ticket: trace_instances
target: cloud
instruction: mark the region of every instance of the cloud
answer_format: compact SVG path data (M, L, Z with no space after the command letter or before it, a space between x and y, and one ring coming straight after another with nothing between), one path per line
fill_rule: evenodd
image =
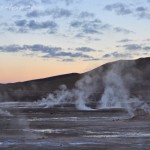
M74 59L63 59L60 61L67 62L74 62Z
M22 1L24 0L18 0L20 1L16 1L14 4L14 5L19 6L32 6L37 4L38 2L35 0L26 0ZM11 2L12 2L12 1L11 0Z
M15 45L2 46L0 46L0 52L19 52L23 50L23 47L21 47L18 45L17 45L13 44Z
M31 9L38 5L40 3L36 0L12 0L14 1L10 0L7 0L6 2L8 6L7 7L8 10L17 10L26 11Z
M145 41L149 42L150 40L150 38L146 39Z
M44 16L48 15L46 13L39 10L33 10L29 12L25 15L30 18L34 18Z
M93 52L97 51L93 49L88 47L80 47L75 49L78 51L85 52Z
M15 24L7 24L7 26L3 26L4 28L4 30L6 30L10 32L21 33L26 33L33 32L37 30L39 31L43 31L44 29L44 33L46 30L46 33L51 34L53 34L57 32L58 28L58 26L56 22L52 21L36 21L32 19L33 20L29 20L22 19L18 20L17 20L13 23Z
M148 9L144 7L140 7L142 6L138 7L135 9L136 13L134 14L138 17L136 18L142 19L146 18L144 19L150 19L150 13Z
M123 43L125 43L133 41L129 39L123 39L119 41L116 42Z
M102 20L97 19L93 19L95 20L81 21L75 20L71 22L70 26L73 28L79 29L80 30L80 34L101 34L103 33L99 31L104 29L104 24L100 21ZM106 29L106 26L105 27Z
M115 4L106 5L104 9L108 11L115 11L117 15L127 15L132 13L132 10L126 5L122 3L113 3Z
M6 29L9 31L13 32L26 33L30 31L39 30L46 30L47 32L47 33L51 34L56 33L57 29L58 29L58 25L53 21L44 21L38 22L34 20L28 20L30 21L24 20L17 20L16 22L15 20L15 24L14 28L13 26Z
M47 4L51 4L55 1L51 0L41 0L42 3Z
M142 48L145 49L143 50L150 51L150 46L146 46Z
M70 60L74 58L87 59L94 59L94 57L90 56L89 55L78 52L78 53L67 52L63 51L64 50L60 47L55 47L47 46L39 44L34 44L36 45L22 45L24 46L16 45L12 45L0 46L0 52L5 52L10 53L10 52L12 53L21 52L25 54L25 56L28 51L29 51L33 53L32 56L35 54L36 54L40 53L39 57L44 58L58 58L62 60L63 61L72 61ZM64 58L65 57L67 58Z
M119 27L114 27L109 24L104 24L101 20L97 19L92 19L94 20L75 20L70 23L70 26L73 28L78 29L78 31L79 33L75 35L80 35L84 36L84 34L104 34L102 33L106 30L110 30L110 29L116 32L121 33L127 34L134 33L133 31L123 28Z
M114 27L114 31L119 33L120 32L124 33L125 34L135 33L133 31L119 27Z
M36 45L22 45L24 46L16 45L12 45L0 46L0 52L24 52L28 50L33 51L31 52L35 52L48 53L53 54L58 51L62 50L62 48L58 47L54 47L46 46L38 44L34 44Z
M79 14L79 18L83 18L81 19L86 18L93 18L95 16L94 13L86 12L88 11L84 11Z
M47 29L48 28L54 31L55 29L56 31L57 25L55 22L51 21L35 22L37 21L34 20L30 20L28 24L27 23L27 27L34 30L41 29Z
M82 27L82 31L87 34L102 33L99 31L102 25L102 24L101 20L95 19L96 20L89 21L84 23Z
M141 7L137 7L136 10L138 12L144 12L148 10L144 7L140 6Z
M150 51L150 46L145 46L145 43L144 45L142 44L126 44L122 46L118 46L118 47L122 47L126 49L126 50L133 51L139 51L143 50L146 51Z
M130 59L136 56L141 57L142 56L149 55L149 52L143 52L145 51L138 52L134 52L130 53L132 52L127 52L121 53L117 51L110 53L108 53L102 56L102 58L110 58L108 59L113 58L122 59L126 59L130 58Z
M127 50L138 50L142 49L142 46L139 44L127 44L122 46Z
M24 50L30 50L34 52L39 52L53 54L57 52L62 50L62 48L60 47L52 47L39 44L34 44L36 45L23 45L22 48Z
M70 25L71 25L71 27L77 28L82 26L83 22L81 21L80 21L74 20L76 21L72 21Z
M65 57L78 58L93 58L93 57L82 53L78 53L64 52L58 52L60 53L56 53L55 56L56 57ZM43 56L44 58L48 58L52 56L48 55L50 54Z
M86 34L98 34L98 33L102 34L102 32L100 32L96 29L93 28L93 26L86 26L83 28L83 32Z
M112 58L110 57L117 58L131 58L132 57L130 53L120 53L116 51L115 52L103 55L102 57L105 58Z
M98 61L102 59L99 58L91 58L87 59L84 59L84 61Z
M21 27L26 25L27 24L27 20L23 19L24 20L18 20L14 23L18 26L22 26Z
M33 10L27 13L26 16L30 18L36 18L46 16L50 16L56 19L57 18L70 17L72 14L73 13L69 10L61 8L55 8L57 9L48 10L48 9L43 11L39 10Z
M68 6L74 3L76 0L56 0L58 1L54 0L42 0L40 1L44 4L54 4L60 2L66 3L64 4L67 6Z
M68 17L70 17L72 15L71 11L70 11L66 9L61 9L63 8L59 9L57 8L53 10L52 9L51 13L54 19L55 18Z
M17 33L28 33L30 31L26 28L22 27L17 28L15 27L10 27L6 28L7 31Z
M143 18L147 19L150 19L150 12L148 8L141 6L137 6L139 7L131 5L127 5L123 3L116 3L108 5L107 5L103 8L108 11L113 11L118 15L131 15L135 17L135 15L137 19L145 19Z
M24 0L26 1L18 0L14 0L14 4L17 5L26 5L24 6L29 5L34 5L38 3L36 0ZM13 2L10 0L9 0L9 1Z
M111 57L111 54L106 54L101 57L105 58Z
M84 38L89 42L94 41L100 41L101 39L100 38L96 38L89 35L85 35L84 33L79 33L75 35L75 38L81 38L79 39Z
M67 6L72 4L76 1L74 0L64 0L64 1Z

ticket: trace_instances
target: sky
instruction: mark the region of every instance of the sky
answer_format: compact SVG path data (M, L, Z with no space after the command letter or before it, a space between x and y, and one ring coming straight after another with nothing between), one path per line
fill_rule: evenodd
M0 83L16 82L29 80L47 77L74 72L82 73L95 68L105 63L123 59L133 59L150 56L150 0L96 0L12 0L1 0L0 3L0 76Z

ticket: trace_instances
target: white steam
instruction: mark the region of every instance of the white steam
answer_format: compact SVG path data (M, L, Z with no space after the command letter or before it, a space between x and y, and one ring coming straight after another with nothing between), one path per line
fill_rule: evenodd
M124 66L127 65L123 62L121 63L117 62L119 63L113 65L109 71L107 73L103 79L104 87L104 92L99 102L99 104L98 108L106 109L113 108L120 108L124 109L128 112L130 116L134 116L134 114L137 109L141 109L145 111L146 113L150 113L150 109L148 105L143 101L139 100L139 98L135 97L131 97L130 88L130 86L133 86L135 81L135 78L137 77L134 77L130 74L123 74L123 69L126 67L132 67L134 70L134 64L127 64L132 66Z
M93 76L87 75L85 76L80 80L76 83L76 88L72 90L73 94L75 98L75 100L76 108L80 110L85 110L89 111L90 110L95 110L91 108L86 105L87 101L89 97L94 91L95 87L95 83L93 79Z
M42 106L46 108L51 107L55 107L53 106L67 104L71 103L72 98L72 94L67 88L65 85L61 85L58 90L57 89L54 93L50 93L47 97L48 98L43 98L42 100L38 102L40 107L41 106Z
M150 113L150 109L147 103L143 101L142 101L137 97L133 97L131 93L130 92L130 87L133 86L136 79L136 77L131 74L128 73L128 68L132 68L132 72L134 68L134 63L131 63L127 64L123 62L118 62L114 64L113 64L109 70L104 74L102 76L102 70L96 71L92 74L90 74L90 73L77 82L74 89L70 90L64 85L61 86L59 90L57 90L53 93L50 93L47 98L44 98L36 103L39 105L45 107L53 107L57 105L70 104L75 104L76 108L79 110L94 110L91 107L87 106L87 100L88 102L90 95L91 97L93 93L96 93L100 86L97 85L102 84L102 88L104 86L103 94L101 95L99 99L100 99L95 110L96 110L99 109L105 109L120 108L124 109L128 112L130 116L134 116L134 114L137 109L141 109L145 111L146 113ZM125 68L127 69L125 73L123 72ZM102 79L102 83L100 82L101 80L99 79Z
M76 83L76 87L75 88L71 90L67 89L66 85L61 85L58 90L54 91L54 92L49 94L46 98L44 98L41 100L35 103L35 105L37 105L45 107L45 108L52 107L59 105L72 104L74 104L78 110L94 110L86 105L86 100L90 95L91 94L90 90L86 87L85 86L90 80L91 79L87 77L89 76L85 76L85 77L81 79L81 80Z

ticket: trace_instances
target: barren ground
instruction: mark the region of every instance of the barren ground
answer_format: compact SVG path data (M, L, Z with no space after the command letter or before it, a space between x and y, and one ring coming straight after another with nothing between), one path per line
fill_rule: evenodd
M50 150L50 149L54 150L58 149L59 150L96 150L149 150L150 148L150 116L143 114L142 112L138 113L138 116L131 119L128 118L128 114L124 111L119 109L110 110L88 111L77 111L72 107L58 108L49 108L45 109L39 108L29 108L23 107L18 105L18 106L8 107L6 106L9 111L13 116L4 115L0 114L0 150Z

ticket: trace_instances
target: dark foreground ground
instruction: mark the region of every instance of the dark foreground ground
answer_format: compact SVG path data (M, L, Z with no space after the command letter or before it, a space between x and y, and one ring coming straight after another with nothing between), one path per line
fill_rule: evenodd
M128 118L128 114L124 111L118 109L110 110L88 111L76 111L73 107L59 108L49 108L45 109L39 108L25 108L18 104L11 103L11 104L0 105L2 107L8 110L11 114L7 112L1 112L0 117L0 150L78 150L131 150L150 150L150 116L146 115L141 112L138 113L138 116L131 119Z

